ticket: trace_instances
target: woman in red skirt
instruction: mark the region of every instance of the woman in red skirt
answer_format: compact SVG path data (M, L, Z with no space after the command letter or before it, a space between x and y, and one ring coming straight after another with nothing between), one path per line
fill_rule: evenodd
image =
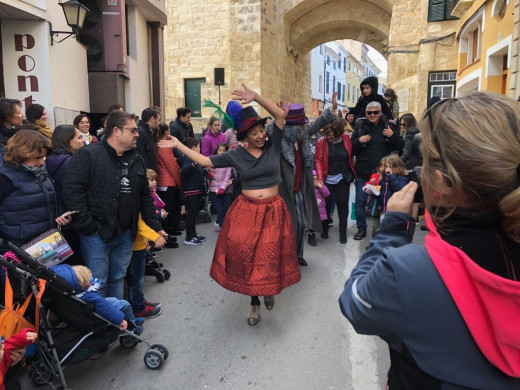
M159 147L174 147L198 164L205 167L234 167L239 173L242 185L242 194L234 201L225 217L218 239L210 272L211 277L226 289L251 296L251 307L246 320L250 326L256 325L260 318L259 312L260 304L259 296L264 296L264 303L268 311L274 307L274 295L280 294L281 290L299 281L301 277L296 249L296 243L289 213L283 200L278 194L278 185L281 181L279 159L284 123L288 108L279 107L242 84L243 90L233 91L234 99L246 104L255 101L270 113L274 119L270 125L274 126L271 137L267 139L264 127L266 119L259 117L253 107L249 106L241 109L241 122L238 126L237 139L247 142L247 147L240 147L218 155L206 157L187 148L174 137L160 142Z

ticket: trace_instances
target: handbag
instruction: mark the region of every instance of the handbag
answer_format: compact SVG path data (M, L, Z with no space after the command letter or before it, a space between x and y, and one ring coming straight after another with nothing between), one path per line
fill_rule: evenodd
M22 246L21 248L34 258L35 260L49 268L59 264L66 260L73 254L73 250L58 229L51 229L40 235Z

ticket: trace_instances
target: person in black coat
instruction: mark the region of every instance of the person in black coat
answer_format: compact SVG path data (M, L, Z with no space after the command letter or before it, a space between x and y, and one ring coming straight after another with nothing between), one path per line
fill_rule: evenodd
M383 115L389 120L393 120L394 118L391 111L386 102L383 96L377 93L378 89L378 81L376 77L371 76L366 78L361 82L360 87L361 91L361 95L355 107L353 108L349 108L348 114L354 114L356 118L360 118L365 117L365 113L368 103L375 101L380 103L382 110Z
M157 151L153 132L158 129L161 122L161 114L153 108L147 108L142 111L141 118L138 123L138 130L139 136L137 140L137 149L143 158L147 169L151 169L157 172L158 170L157 155Z
M402 133L403 131L404 143L403 152L400 159L405 163L406 169L410 170L417 166L422 166L422 156L419 149L421 137L420 131L416 126L417 124L416 119L410 112L402 116L400 120L400 126Z

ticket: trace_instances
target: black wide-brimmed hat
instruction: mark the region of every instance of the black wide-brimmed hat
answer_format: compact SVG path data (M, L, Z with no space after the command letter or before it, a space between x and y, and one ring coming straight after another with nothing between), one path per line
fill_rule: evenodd
M245 136L247 131L258 124L265 124L267 118L261 118L252 106L247 106L249 107L244 107L240 113L241 121L242 122L240 126L237 130L237 138L243 139Z

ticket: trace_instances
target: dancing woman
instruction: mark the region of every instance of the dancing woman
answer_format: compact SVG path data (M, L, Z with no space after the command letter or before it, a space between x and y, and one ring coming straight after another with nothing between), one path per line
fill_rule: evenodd
M274 119L269 125L274 127L268 140L264 126L266 118L260 118L252 106L245 107L241 112L241 123L237 131L237 140L247 141L247 147L240 147L215 156L207 157L194 152L183 145L174 137L159 142L160 147L176 148L198 164L205 167L233 167L238 171L242 182L242 193L234 202L227 213L219 235L210 272L212 278L228 290L251 296L251 307L246 319L250 326L256 325L260 319L259 311L260 303L259 296L264 296L264 304L269 311L274 307L274 295L280 294L281 290L299 281L301 277L299 268L293 229L290 216L283 200L278 194L278 186L281 181L280 174L280 153L284 123L289 108L278 107L273 103L242 84L243 90L233 91L234 99L246 104L255 101L270 113Z

